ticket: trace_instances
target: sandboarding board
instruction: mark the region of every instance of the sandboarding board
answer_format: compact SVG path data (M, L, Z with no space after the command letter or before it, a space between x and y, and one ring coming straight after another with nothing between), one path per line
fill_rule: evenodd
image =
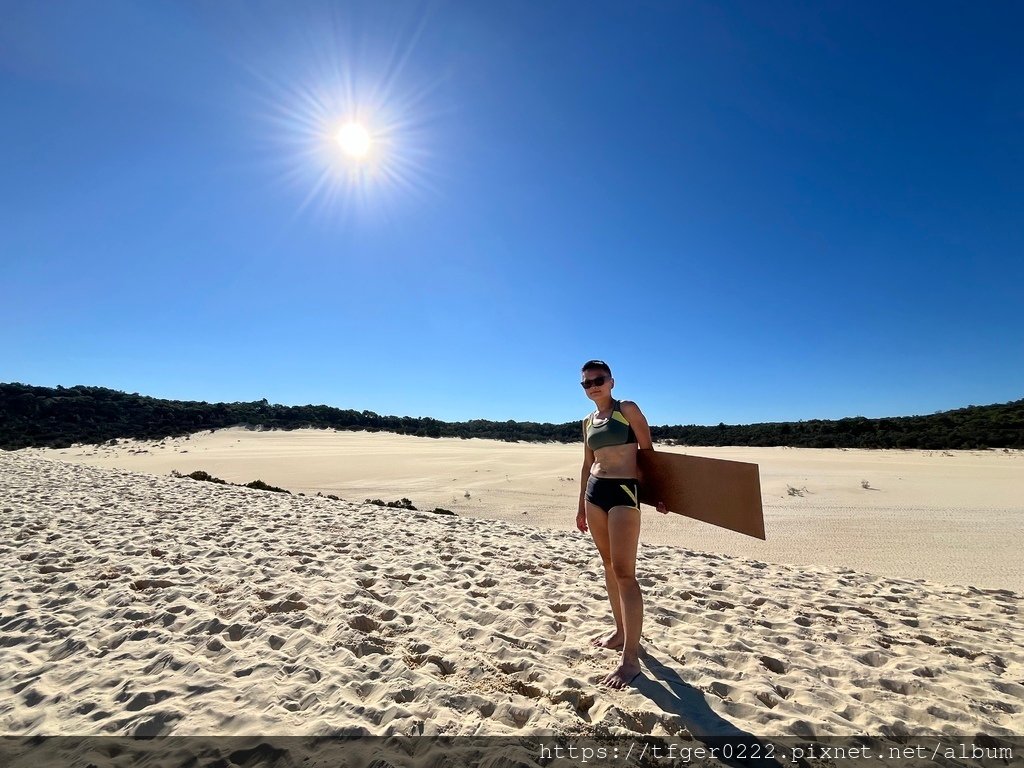
M764 540L765 535L758 464L715 459L642 449L638 454L640 477L640 501L651 506L663 502L669 511Z

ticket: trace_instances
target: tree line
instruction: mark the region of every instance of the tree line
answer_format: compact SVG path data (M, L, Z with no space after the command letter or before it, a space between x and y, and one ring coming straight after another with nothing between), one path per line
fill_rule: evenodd
M510 441L579 443L582 423L577 420L561 424L482 420L446 422L428 417L389 416L322 405L284 406L266 401L223 403L166 400L99 387L80 386L48 388L15 383L0 383L0 449L13 450L28 447L65 448L77 443L96 444L119 438L158 439L235 426L262 429L318 428L339 430L382 431L413 436L476 438ZM652 426L652 437L658 443L703 446L780 446L830 448L904 448L937 449L1024 448L1024 399L1007 403L963 408L929 415L870 419L862 417L744 425L690 426Z

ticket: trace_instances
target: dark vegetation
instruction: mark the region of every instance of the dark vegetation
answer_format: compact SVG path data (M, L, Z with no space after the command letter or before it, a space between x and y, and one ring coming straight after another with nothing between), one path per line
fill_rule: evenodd
M170 475L176 478L190 478L197 481L208 482L221 485L228 485L280 493L291 494L289 490L271 485L259 479L245 484L230 483L203 470L199 470L186 474L181 473L176 470L172 470ZM399 500L386 502L380 499L365 499L365 503L390 508L418 511L410 499L404 497ZM455 516L454 512L436 506L433 510L427 510L432 513ZM329 493L325 498L337 501L342 501L339 497ZM317 496L324 497L323 493L318 493Z
M383 416L372 412L341 409L323 405L287 406L270 404L266 399L256 402L214 403L164 400L102 388L84 386L48 388L14 383L0 385L0 449L10 450L31 447L64 448L76 443L102 443L118 438L159 439L233 426L257 429L292 429L308 427L325 429L379 431L427 437L483 438L510 441L580 442L582 425L579 420L558 424L528 422L476 420L465 422L444 422L427 417ZM872 419L862 417L744 425L690 426L654 426L651 431L656 442L698 446L746 445L755 446L957 449L988 448L1024 448L1024 399L1004 404L973 406L929 415Z
M401 500L386 502L380 499L365 499L365 503L392 508L405 509L414 511L418 510L412 503L410 499L403 497Z
M230 483L222 479L211 475L207 472L200 470L187 474L183 474L173 469L171 475L178 478L188 477L194 480L215 483L213 484L232 485L240 487L246 487L260 490L290 494L291 492L283 488L270 485L258 479L249 483L243 484Z
M400 509L404 509L412 511L418 511L418 508L413 505L410 499L404 497L400 500L385 502L380 499L365 499L365 503L389 508ZM436 506L433 510L426 510L432 513L447 515L456 515L450 510Z

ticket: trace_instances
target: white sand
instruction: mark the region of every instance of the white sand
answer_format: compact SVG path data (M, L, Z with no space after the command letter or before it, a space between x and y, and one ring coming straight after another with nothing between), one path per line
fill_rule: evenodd
M760 736L871 733L890 737L945 732L1007 736L1024 728L1024 655L1020 597L1011 593L876 576L848 569L778 565L667 546L641 546L638 570L647 598L645 675L631 691L610 691L597 685L615 657L586 644L609 620L593 544L580 534L531 528L550 499L560 500L569 519L574 505L576 463L565 447L427 441L413 453L411 439L350 435L325 456L336 436L268 433L230 447L225 433L162 448L166 457L127 455L109 461L150 460L149 471L205 469L227 479L264 481L353 497L406 495L422 506L434 503L512 517L511 522L395 511L319 498L290 496L40 458L28 452L0 453L0 734L111 733L327 734L354 725L374 734L612 734L703 739L729 727ZM793 530L795 519L876 510L931 509L929 516L955 521L970 509L983 521L1013 509L992 485L1005 482L1000 457L885 455L778 451L763 473L769 499L770 535ZM895 524L907 543L885 544L892 527L865 525L878 548L935 547L926 530ZM696 528L671 519L680 541L697 538ZM785 483L808 487L815 495L786 498ZM946 475L942 492L914 502L922 484L929 490ZM973 478L979 497L961 489L957 475ZM923 472L898 483L896 477L915 464ZM323 476L324 462L337 463L335 480ZM359 459L355 446L376 447L375 455ZM1019 473L1020 456L1008 456L1005 466ZM822 546L806 558L836 556ZM971 549L967 563L990 554ZM862 477L881 490L860 490Z
M890 451L765 448L658 448L755 463L760 465L767 538L764 542L675 515L645 513L642 541L759 559L767 562L844 567L889 576L1024 591L1024 565L1020 553L1024 538L1024 451ZM258 479L296 492L334 494L352 502L377 497L389 502L407 496L419 509L448 508L463 516L509 521L523 526L572 531L578 497L582 445L507 443L497 441L419 438L394 435L310 430L254 432L238 428L155 443L120 442L117 446L84 446L61 451L29 451L24 453L157 474L203 470L231 482L243 483Z

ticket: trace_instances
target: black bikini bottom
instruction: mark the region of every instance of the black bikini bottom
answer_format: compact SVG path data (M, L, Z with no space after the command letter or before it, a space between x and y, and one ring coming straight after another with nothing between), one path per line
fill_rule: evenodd
M638 498L639 494L638 480L629 478L599 478L592 475L588 480L585 499L605 511L617 506L639 508Z

